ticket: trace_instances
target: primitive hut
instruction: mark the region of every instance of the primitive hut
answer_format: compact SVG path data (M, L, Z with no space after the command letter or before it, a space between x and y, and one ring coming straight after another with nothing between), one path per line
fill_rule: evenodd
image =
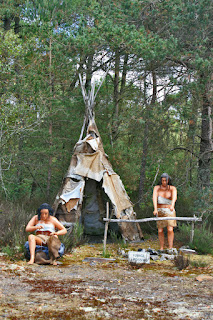
M86 233L96 235L103 234L104 228L103 217L106 216L105 210L107 201L110 201L110 215L115 217L129 220L136 219L136 215L131 202L126 192L120 177L114 172L112 167L104 150L100 135L95 122L94 111L94 104L95 98L100 88L101 83L95 95L95 86L92 84L91 92L87 93L80 77L82 92L86 108L85 117L80 137L74 148L74 152L71 158L70 165L62 183L62 185L57 195L53 205L54 210L54 214L63 224L73 223L80 221L84 226ZM124 239L131 241L136 240L140 240L143 236L140 227L137 223L131 223L119 222L118 226ZM86 128L86 137L82 137Z

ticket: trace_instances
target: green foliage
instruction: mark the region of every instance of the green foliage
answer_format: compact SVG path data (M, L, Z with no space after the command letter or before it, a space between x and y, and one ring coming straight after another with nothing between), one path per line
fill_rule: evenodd
M0 238L0 246L3 248L10 248L11 252L19 251L23 246L27 238L27 234L25 230L27 224L30 219L30 214L22 207L18 205L9 203L1 204L0 217L1 217Z
M67 232L67 234L63 236L62 242L64 243L66 252L71 252L73 248L82 244L86 241L86 239L84 235L84 230L82 224L78 223L75 223L74 228Z
M152 191L157 172L169 172L178 191L177 215L186 216L199 212L208 223L212 223L212 193L208 190L201 190L197 184L197 166L200 149L201 124L204 93L211 92L210 82L212 58L210 44L212 7L211 0L203 0L195 2L180 0L159 1L154 3L144 0L107 1L102 3L98 1L47 1L43 0L29 1L3 0L0 7L0 110L0 182L1 198L6 197L12 201L20 201L26 203L53 201L68 166L74 145L78 140L84 116L84 104L78 82L78 72L83 73L89 89L91 78L104 70L110 65L110 71L97 97L95 109L97 124L107 153L115 171L119 174L133 203L137 204L140 197L138 193L142 165L145 166L144 189L143 198L137 211L139 217L152 216ZM153 71L156 75L159 99L152 103L154 88L152 79ZM148 223L145 228L155 232L157 227ZM115 79L116 58L119 78L117 86ZM147 137L147 149L144 153L144 141ZM145 154L145 164L140 161ZM115 95L116 89L118 94L117 103Z
M107 250L103 250L102 256L105 258L110 258L110 256L111 256L109 251Z
M204 222L200 227L196 227L194 231L194 237L192 243L190 242L190 238L191 226L186 224L183 224L179 226L179 232L175 234L175 238L179 241L183 243L184 245L188 245L189 244L190 249L194 249L200 254L213 254L213 234L210 229L210 226L207 226Z
M124 239L117 233L112 230L110 230L110 236L114 244L115 243L118 247L123 249L128 248L128 242L124 241L126 240Z
M210 230L210 227L206 227L208 226L205 224L203 224L201 228L197 228L196 227L193 241L190 245L191 248L196 250L198 253L203 254L212 254L213 256L213 234Z
M200 260L191 260L190 258L189 262L190 266L192 266L194 268L204 268L208 267L208 262L203 260L202 261Z
M5 253L10 257L14 257L14 256L16 252L14 249L15 248L11 248L9 245L5 245L7 246L1 248L1 250L4 254Z

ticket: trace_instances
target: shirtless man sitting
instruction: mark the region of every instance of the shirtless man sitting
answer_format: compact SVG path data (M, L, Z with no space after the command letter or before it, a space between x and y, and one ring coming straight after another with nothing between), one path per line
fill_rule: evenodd
M155 186L153 192L153 200L154 210L153 215L160 217L175 217L176 215L174 207L177 199L177 189L172 185L170 176L166 173L163 173L160 178L159 185ZM160 250L164 250L164 235L163 228L167 227L168 240L169 250L172 250L173 246L174 236L173 227L176 227L176 220L164 220L160 221L157 221L158 233L159 240L160 244Z

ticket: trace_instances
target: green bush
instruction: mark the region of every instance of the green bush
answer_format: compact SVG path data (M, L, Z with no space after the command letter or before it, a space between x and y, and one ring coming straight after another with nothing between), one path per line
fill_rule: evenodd
M6 248L10 247L12 251L16 252L21 250L27 238L27 234L25 228L33 213L29 214L23 207L13 204L5 203L0 205L0 217L1 221L0 230L0 244L1 248Z
M111 256L109 251L107 250L105 251L104 249L102 255L104 258L110 258L110 256Z
M190 235L191 229L191 225L189 225L184 223L182 224L178 224L178 230L179 231L175 232L175 239L180 242L184 245L188 245L190 241Z
M208 262L204 261L199 261L189 260L189 264L194 268L204 268L208 267Z
M111 230L110 231L110 236L113 242L114 243L119 246L119 247L124 249L127 248L128 248L128 243L120 236L115 232Z
M205 223L200 227L202 228L197 228L195 229L194 238L192 243L190 243L190 247L193 249L195 249L198 253L203 254L213 254L213 234L210 229L210 225L208 228Z
M207 227L206 223L204 223L200 226L195 227L194 233L194 237L192 242L190 242L191 225L183 224L179 226L179 231L176 235L176 239L178 240L185 245L189 245L190 249L194 249L200 254L213 254L213 234L211 231L210 225Z
M66 235L65 234L61 240L64 243L66 252L71 252L72 250L72 248L84 243L86 240L84 233L83 225L77 222L72 229L69 230Z

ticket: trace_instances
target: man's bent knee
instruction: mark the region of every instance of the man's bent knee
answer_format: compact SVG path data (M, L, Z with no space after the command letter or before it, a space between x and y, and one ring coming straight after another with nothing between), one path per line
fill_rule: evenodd
M32 234L31 233L28 237L28 240L31 241L35 239L35 236Z
M167 229L168 232L173 232L173 227L172 226L168 226Z
M163 233L163 228L158 228L158 233L161 233L159 234Z

